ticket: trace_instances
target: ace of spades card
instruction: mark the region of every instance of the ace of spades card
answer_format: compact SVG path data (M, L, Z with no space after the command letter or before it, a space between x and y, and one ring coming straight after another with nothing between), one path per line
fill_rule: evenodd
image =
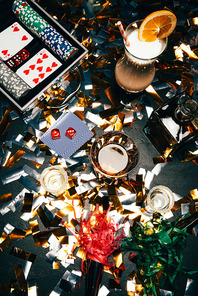
M4 61L11 58L12 57L22 49L28 45L33 39L33 37L17 22L15 22L7 28L0 33L0 58Z
M55 71L62 65L47 49L43 48L34 56L16 71L16 74L21 78L32 88L36 86L50 75Z

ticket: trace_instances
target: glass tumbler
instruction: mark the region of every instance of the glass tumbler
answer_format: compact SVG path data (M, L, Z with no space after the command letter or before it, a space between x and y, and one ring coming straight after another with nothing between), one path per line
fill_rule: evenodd
M155 74L155 68L154 63L157 57L165 50L167 43L167 37L161 40L157 40L152 42L146 42L138 40L138 29L143 21L141 19L130 24L126 29L126 33L128 41L131 46L124 45L125 54L118 60L115 69L115 78L119 86L126 91L130 93L137 93L142 91L148 87L152 82L154 78Z
M66 171L62 168L58 166L52 166L43 170L43 171L40 178L41 186L47 191L55 195L60 195L65 192L66 186L68 181L68 177Z
M158 185L158 186L153 187L149 192L147 196L146 202L146 206L145 208L148 213L154 213L152 212L162 213L160 214L170 211L174 204L174 196L171 190L167 187L162 185Z
M92 146L90 151L91 161L96 172L105 177L114 179L121 178L125 177L137 164L139 156L137 147L133 140L127 135L121 132L115 131L111 131L106 133L105 133L97 138L94 142Z

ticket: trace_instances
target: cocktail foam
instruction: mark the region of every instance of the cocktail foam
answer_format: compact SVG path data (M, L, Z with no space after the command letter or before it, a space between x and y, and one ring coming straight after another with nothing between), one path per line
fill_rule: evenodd
M128 40L130 44L131 45L127 47L127 49L129 52L130 53L137 58L144 59L152 59L158 56L164 50L166 43L165 39L160 40L160 39L154 40L156 41L150 42L140 41L138 38L138 29L137 29L128 34Z

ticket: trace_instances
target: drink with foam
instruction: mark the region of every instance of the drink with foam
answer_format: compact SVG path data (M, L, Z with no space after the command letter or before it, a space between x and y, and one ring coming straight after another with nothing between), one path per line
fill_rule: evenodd
M103 171L104 171L108 174L116 174L124 170L126 167L128 163L128 156L126 151L122 146L115 144L110 144L101 148L101 150L99 150L98 160L101 167Z
M157 39L156 41L151 42L139 41L138 36L138 29L140 26L142 21L136 21L128 26L126 30L127 37L130 44L130 46L125 46L125 53L123 57L117 62L115 70L115 77L118 84L121 87L126 91L131 93L135 92L139 92L147 88L153 81L155 74L154 60L163 52L166 47L167 42L167 38L161 40Z

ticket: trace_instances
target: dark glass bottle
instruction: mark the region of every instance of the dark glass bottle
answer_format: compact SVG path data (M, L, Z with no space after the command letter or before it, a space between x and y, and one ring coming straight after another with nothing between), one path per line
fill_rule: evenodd
M103 273L104 266L102 263L95 261L91 259L87 259L87 263L88 267L86 278L86 295L89 296L97 296Z
M166 157L173 154L176 151L182 147L185 147L189 141L194 143L196 138L198 134L198 125L196 122L195 117L198 112L198 102L190 96L184 92L177 95L163 104L155 110L152 113L147 123L143 129L146 135L154 146L162 156Z

